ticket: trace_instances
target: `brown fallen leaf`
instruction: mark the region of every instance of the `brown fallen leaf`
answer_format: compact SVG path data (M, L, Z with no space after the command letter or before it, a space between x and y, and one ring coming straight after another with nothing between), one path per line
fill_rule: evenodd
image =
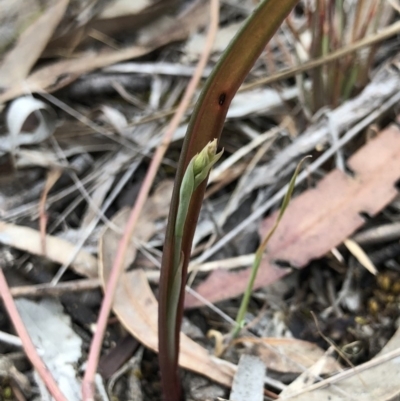
M325 356L325 351L313 343L292 338L249 338L243 337L236 341L250 346L250 353L256 355L261 358L267 368L276 371L286 373L303 373L305 369L309 368L319 360ZM338 371L342 369L339 363L332 357L328 357L325 365L322 374L330 374Z
M22 33L14 47L6 54L0 67L0 87L6 88L17 83L21 83L25 79L45 48L59 22L63 16L69 1L67 0L59 0L50 7L34 22Z
M156 18L170 11L177 4L177 0L142 0L140 1L116 1L108 3L100 15L88 24L88 28L101 32L102 34L112 38L119 33L124 32L132 32L133 29L136 30L152 21Z
M113 310L120 321L129 332L143 344L154 351L158 353L158 304L152 292L147 280L145 273L142 269L138 269L122 275L119 281L113 305ZM229 387L236 369L236 366L228 362L210 355L207 350L183 334L181 332L179 362L180 366L187 369L208 377L214 381ZM106 278L111 266L107 261L101 260L100 265ZM102 239L107 241L107 234ZM104 289L104 278L102 283Z
M166 216L168 212L168 208L172 194L173 182L169 179L159 184L153 194L148 200L144 207L138 222L137 229L130 241L125 254L125 260L123 264L123 270L127 269L136 258L137 248L137 241L146 243L156 232L156 220ZM99 271L99 276L103 282L107 281L109 270L112 266L121 236L121 234L128 219L130 212L130 208L122 208L112 219L114 225L121 228L120 233L106 227L100 239L99 250L99 257L101 261Z
M48 92L52 92L61 88L69 84L84 74L99 68L128 59L142 56L154 50L156 47L146 46L132 46L119 51L113 51L96 54L89 52L85 53L78 58L62 60L41 68L35 71L23 82L18 82L5 91L0 96L0 104L8 101L23 94L28 90L32 93ZM168 43L167 37L164 44Z
M146 275L142 269L137 269L121 275L114 297L113 310L127 330L142 343L149 348L157 352L158 348L158 305L148 283ZM181 366L206 376L226 386L230 386L236 367L230 363L210 355L208 351L181 333L181 350L179 362ZM172 182L170 184L159 187L148 201L139 221L134 237L146 242L156 232L155 220L167 214L172 190ZM104 288L109 276L121 234L107 227L101 237L99 247L99 274ZM134 260L136 253L136 247L133 238L125 256L124 268L128 267ZM123 227L126 222L129 211L125 209L117 214L111 221L117 226Z
M354 178L338 170L331 171L315 188L306 191L291 202L281 223L268 245L266 255L262 262L254 285L255 289L270 284L288 274L292 270L279 268L274 262L277 260L286 262L295 268L302 268L312 260L323 256L331 249L337 246L365 223L360 213L366 213L372 217L394 199L398 192L394 186L400 177L400 129L393 125L380 133L380 135L364 146L348 160L348 165L354 173ZM195 290L211 303L238 296L244 292L250 273L250 268L239 272L214 271ZM261 237L265 236L276 219L276 213L264 221L261 228ZM184 303L187 308L199 307L202 303L188 294Z
M0 222L0 243L37 255L42 256L42 241L40 232L30 228L2 222ZM63 239L55 237L50 235L46 235L46 258L62 265L68 263L71 256L75 251L75 245ZM93 278L97 277L97 260L94 256L83 250L81 250L71 265L74 270L81 275Z
M100 238L99 249L99 275L103 283L107 281L109 276L108 275L109 271L104 270L109 267L111 269L114 258L117 251L121 235L107 227L106 227ZM137 252L137 247L135 243L135 239L132 237L125 253L125 257L123 265L123 269L127 269L134 260L135 260ZM122 232L130 213L130 208L122 208L111 220L116 227L120 227Z

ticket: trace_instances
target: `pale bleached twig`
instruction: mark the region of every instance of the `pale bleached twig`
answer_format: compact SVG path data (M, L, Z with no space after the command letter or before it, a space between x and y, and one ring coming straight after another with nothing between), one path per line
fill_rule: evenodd
M191 66L186 66L181 64L165 62L161 62L151 63L147 62L143 63L133 62L124 63L118 64L104 68L103 71L109 73L125 73L148 74L152 75L155 74L175 76L186 76L190 77L195 73L195 68ZM202 77L206 77L211 73L211 69L206 67L202 73Z

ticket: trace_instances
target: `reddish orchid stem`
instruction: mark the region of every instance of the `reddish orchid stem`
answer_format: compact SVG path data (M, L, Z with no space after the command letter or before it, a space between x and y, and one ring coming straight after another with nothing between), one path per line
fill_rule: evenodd
M6 280L2 269L0 267L0 291L5 307L15 329L22 343L25 353L43 381L53 398L57 401L68 401L62 393L53 377L38 354L36 349L26 329L17 309Z
M190 200L183 236L179 236L179 245L177 241L176 225L179 209L182 185L185 173L193 157L198 153L211 141L220 139L229 107L234 96L269 41L279 28L298 0L262 0L257 7L244 22L219 59L205 84L193 111L188 126L177 169L163 248L159 289L159 314L158 318L159 342L159 362L161 374L161 385L165 400L172 401L180 400L180 382L178 366L180 339L180 329L183 313L186 279L194 235L204 196L207 180L203 181L197 188ZM173 301L175 303L178 298L174 330L175 337L162 335L171 329L171 322L168 309ZM179 276L176 275L176 260L180 256ZM181 282L180 292L176 291L176 285ZM178 244L180 255L175 254ZM172 299L171 288L174 292Z
M171 120L167 128L162 141L155 153L144 180L139 194L134 206L131 211L129 219L119 244L117 252L106 288L94 336L91 345L86 369L82 384L82 391L83 401L94 401L94 378L97 368L101 347L119 276L120 275L128 244L134 230L143 207L147 199L155 177L164 155L169 146L174 133L178 127L189 105L200 80L205 67L207 63L218 28L218 20L219 0L211 0L211 22L209 27L205 45L194 74L191 79L187 87L183 97L175 114Z

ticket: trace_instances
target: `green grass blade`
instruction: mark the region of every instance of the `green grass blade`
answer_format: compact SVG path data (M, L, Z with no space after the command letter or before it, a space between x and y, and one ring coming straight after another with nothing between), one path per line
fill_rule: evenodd
M305 159L312 156L306 156L299 162L293 175L288 185L288 189L282 202L278 216L274 224L258 248L255 255L255 259L252 266L251 275L239 309L236 320L236 325L231 336L234 338L238 335L243 324L245 315L247 311L252 291L264 251L270 239L276 230L289 204L295 187L296 179L300 171L301 166Z

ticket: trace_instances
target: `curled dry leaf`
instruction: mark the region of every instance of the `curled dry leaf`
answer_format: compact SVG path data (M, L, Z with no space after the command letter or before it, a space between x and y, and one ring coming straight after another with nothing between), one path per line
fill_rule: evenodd
M158 305L149 285L143 269L137 269L121 275L114 298L113 309L121 322L130 333L146 346L156 352L158 351ZM235 365L212 356L207 350L181 333L181 350L179 362L181 366L208 377L217 382L229 386L235 371ZM172 182L161 184L147 203L140 219L134 237L147 242L156 231L155 220L167 214L172 191ZM102 235L99 247L100 269L99 274L104 288L110 273L115 255L121 235L107 227ZM133 238L125 256L124 268L128 267L133 261L136 255L136 248ZM129 214L129 210L122 210L112 220L115 225L123 228Z
M273 262L277 260L284 261L295 268L302 268L312 260L323 256L333 248L338 246L364 224L363 212L371 216L375 215L394 199L398 192L395 186L400 176L400 129L393 125L379 133L377 137L366 144L348 160L348 165L354 173L352 177L337 169L326 175L316 187L308 190L291 202L281 223L268 245L266 255L262 262L254 285L255 289L268 285L288 274L292 270L279 267ZM251 271L247 269L239 272L232 272L217 270L213 272L195 290L211 303L238 296L243 293ZM268 233L276 218L276 213L264 221L261 228L261 237ZM185 301L186 307L198 307L202 303L188 294Z
M54 131L56 127L56 114L48 105L32 96L25 96L17 99L11 103L6 116L6 121L9 134L6 138L2 139L0 150L13 150L17 148L21 145L28 145L37 144L47 139ZM35 128L26 132L22 130L27 123L30 123L30 116L34 116L38 122L32 122Z

